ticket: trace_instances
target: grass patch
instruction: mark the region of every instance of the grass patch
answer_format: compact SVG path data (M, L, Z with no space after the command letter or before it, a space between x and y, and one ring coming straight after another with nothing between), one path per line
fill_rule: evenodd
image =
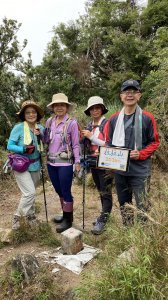
M151 200L152 206L149 215L149 219L147 223L143 225L135 222L134 226L130 227L123 227L119 219L113 213L106 230L101 236L91 236L89 233L84 236L85 243L95 246L103 250L95 259L91 268L83 272L81 284L75 291L75 300L107 300L105 299L114 300L164 300L168 299L168 220L168 208L167 204L168 198L167 174L160 174L158 170L154 170L154 176L152 177L151 196ZM125 251L128 253L133 248L133 260L128 255L126 260L121 261L120 255Z
M1 249L5 247L5 244L0 241L0 249Z
M33 278L29 284L26 283L23 277L22 273L21 273L17 271L12 271L11 266L8 262L8 266L6 266L5 274L3 278L1 276L0 280L0 283L1 299L20 300L20 299L33 300L53 300L57 299L59 300L63 299L62 291L59 285L54 279L52 274L45 268L41 268L37 275Z
M61 245L60 244L60 243L56 238L52 230L50 225L44 222L40 223L32 228L32 227L29 226L28 223L23 220L21 222L21 226L18 231L13 231L11 236L12 242L15 246L23 243L31 241L35 241L39 243L42 246L46 245L47 246L53 247Z
M60 246L60 241L57 240L53 232L52 231L51 226L46 223L41 223L38 228L38 230L37 235L38 233L37 239L40 245L46 245L51 247L55 247L56 245L56 247Z
M34 298L34 300L54 300L56 299L61 300L63 295L62 294L62 289L58 283L56 282L55 281L52 274L47 271L46 273L46 269L42 269L40 273L37 276L34 282L34 286L36 290L36 294Z
M39 214L41 210L42 205L41 201L37 201L36 199L35 204L35 214Z
M14 296L16 294L18 294L22 292L23 276L21 272L11 270L9 266L8 265L8 269L6 269L6 273L4 277L1 277L0 282L0 290L2 294L2 296L6 294L10 295L10 299L15 299ZM5 300L5 297L4 298Z
M83 300L87 299L92 300L104 300L108 299L113 300L164 300L168 299L168 234L167 230L168 226L168 222L167 218L168 208L166 202L160 202L155 204L151 212L154 220L144 225L137 223L132 227L126 228L118 224L117 220L115 217L111 220L106 232L99 237L95 237L85 236L88 243L102 249L104 251L96 258L94 267L91 271L83 274L81 286L75 291L75 300ZM127 251L131 248L134 252L134 258L130 260L129 259L122 261L118 259L119 255L125 251Z
M95 182L94 184L93 178L91 172L89 172L86 176L86 186L89 188L95 189L96 187Z

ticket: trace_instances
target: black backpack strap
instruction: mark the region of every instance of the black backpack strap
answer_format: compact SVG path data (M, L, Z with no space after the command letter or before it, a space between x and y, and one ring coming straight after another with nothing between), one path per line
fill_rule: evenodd
M104 132L103 131L104 127L108 120L107 119L103 119L100 125L96 125L95 127L99 127L99 131L103 134L104 137ZM90 131L92 131L93 128L92 121L90 121L87 126L86 129Z
M86 129L87 130L92 131L93 127L92 126L92 121L91 121L87 124Z
M125 131L130 125L134 123L134 117L135 119L134 115L134 113L127 121L124 125L124 127Z
M104 127L108 120L107 119L103 119L99 127L100 132L102 133L103 137L105 137L104 133L103 129L104 131Z

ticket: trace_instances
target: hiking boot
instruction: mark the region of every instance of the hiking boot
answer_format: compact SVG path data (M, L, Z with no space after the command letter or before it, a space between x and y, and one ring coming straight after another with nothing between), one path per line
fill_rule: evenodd
M100 221L101 222L102 221L106 223L108 221L110 214L110 212L105 212L107 213L101 212L101 214L97 217L96 221L92 222L93 225L95 225L97 221L98 223Z
M102 233L105 229L105 226L109 217L109 213L104 213L102 212L100 216L97 219L92 230L91 231L93 234L98 235Z
M145 215L143 215L143 211L142 213L138 213L137 216L137 222L138 222L143 225L144 224L146 224L148 220L148 217Z
M100 214L99 218L98 216L95 222L94 220L92 223L93 226L97 224L96 223L100 220L101 216Z
M61 216L55 216L52 220L53 222L57 224L62 223L63 219L63 215ZM72 223L73 221L73 215L72 217Z
M63 216L55 216L52 220L53 222L57 224L57 223L61 223L63 220Z
M12 224L12 230L18 230L20 227L20 216L14 216Z
M33 214L26 216L26 217L28 221L35 220L36 220L36 215L34 214Z
M121 214L122 218L122 221L123 225L127 227L128 226L132 226L134 223L134 211L131 209L133 208L127 207L124 205L120 207Z
M93 221L92 224L94 227L99 220L99 217L95 220L97 221Z
M63 221L60 223L61 224L57 226L56 230L59 234L60 233L72 227L73 213L74 212L63 212Z
M100 235L105 229L105 227L106 223L102 222L98 222L98 220L91 231L94 235Z
M30 215L26 216L26 219L29 225L32 226L36 226L39 222L40 221L36 218L35 214Z

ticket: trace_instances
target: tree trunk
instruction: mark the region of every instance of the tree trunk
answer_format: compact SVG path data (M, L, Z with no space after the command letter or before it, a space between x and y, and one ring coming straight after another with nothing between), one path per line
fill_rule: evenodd
M2 111L1 109L1 113L5 118L9 127L11 128L12 126L12 124L10 120L3 109Z

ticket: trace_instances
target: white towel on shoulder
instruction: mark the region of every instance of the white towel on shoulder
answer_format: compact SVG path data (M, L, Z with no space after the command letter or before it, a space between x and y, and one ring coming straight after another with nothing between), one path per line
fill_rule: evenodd
M124 107L123 107L118 116L118 117L114 131L113 135L112 144L112 145L120 147L125 147L125 136L124 117ZM134 149L137 150L141 150L142 148L142 110L138 105L136 106L135 115L134 127L135 135L135 142Z
M124 121L124 106L123 108L120 112L118 116L114 132L113 134L112 145L120 147L124 147L125 143L125 138Z

